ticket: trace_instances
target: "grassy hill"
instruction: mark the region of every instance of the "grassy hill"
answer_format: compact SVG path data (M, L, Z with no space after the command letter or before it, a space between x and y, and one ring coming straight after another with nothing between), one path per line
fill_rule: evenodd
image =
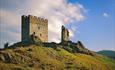
M54 48L50 47L39 46L35 45L31 45L27 46L21 46L14 49L9 49L1 50L0 53L0 70L115 70L115 60L113 60L107 57L100 55L93 56L88 54L78 53L73 53L68 51L61 47Z
M97 53L107 56L111 58L115 59L115 51L109 50L101 50L103 51L98 51Z

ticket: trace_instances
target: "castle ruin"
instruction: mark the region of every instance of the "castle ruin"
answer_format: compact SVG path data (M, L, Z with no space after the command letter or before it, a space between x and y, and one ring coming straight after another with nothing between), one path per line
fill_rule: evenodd
M36 38L38 41L39 42L48 42L48 20L43 18L38 17L30 15L26 16L24 14L21 18L22 23L21 30L22 28L21 33L22 31L21 35L21 39L23 43L30 43L30 42L35 40ZM61 38L61 42L64 42L69 41L69 33L68 29L63 26L62 25Z
M21 36L21 38L22 42L27 43L34 39L35 38L42 42L48 42L48 21L49 20L38 17L30 15L26 16L24 14L21 18L22 24L21 28L22 26L21 30L22 29L21 33L22 31Z
M61 37L61 42L64 42L69 41L69 33L68 29L63 26L62 25Z

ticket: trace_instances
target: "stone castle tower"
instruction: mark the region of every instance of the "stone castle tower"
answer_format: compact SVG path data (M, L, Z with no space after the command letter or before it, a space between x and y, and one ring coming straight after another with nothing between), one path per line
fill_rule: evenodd
M63 26L62 25L61 37L61 42L64 42L69 41L69 33L68 29Z
M49 20L38 17L30 15L26 16L24 14L21 18L22 22L22 27L21 25L22 29L21 27L22 31L21 35L22 33L21 38L22 42L28 43L29 41L30 43L31 37L31 36L37 38L42 42L47 42L48 40L48 21Z

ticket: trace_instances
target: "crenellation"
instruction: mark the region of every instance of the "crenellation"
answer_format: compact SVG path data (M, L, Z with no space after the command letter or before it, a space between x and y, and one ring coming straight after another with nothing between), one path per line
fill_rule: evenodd
M25 15L22 15L23 20L24 19L25 19L29 18Z
M27 16L23 15L22 18L22 41L26 42L25 41L27 42L31 40L33 38L30 38L31 36L34 37L34 36L40 40L38 41L47 42L48 42L48 19L45 19L43 18L30 15ZM63 26L62 25L61 39L62 42L69 41L69 33L68 29Z
M48 22L48 20L43 18L30 15L28 15L29 18L34 20L34 22L39 22L43 24L47 24ZM32 20L32 22L33 22L33 21Z
M24 20L22 20L22 34L22 39L23 41L27 41L31 39L28 37L25 36L30 36L34 34L36 38L39 38L41 40L39 41L46 42L48 41L48 20L43 18L30 15L27 16L22 16L22 19L24 17ZM27 24L25 25L23 25L23 24ZM26 17L26 20L25 18ZM27 18L28 18L28 19L27 20ZM46 23L46 21L47 21L47 22ZM27 32L28 32L28 33L27 34ZM25 33L26 33L26 34L25 35Z
M48 21L46 18L45 20L46 24Z

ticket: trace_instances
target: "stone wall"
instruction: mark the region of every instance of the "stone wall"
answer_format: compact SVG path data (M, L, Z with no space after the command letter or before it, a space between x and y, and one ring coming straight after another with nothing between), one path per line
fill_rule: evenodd
M69 33L68 29L67 29L63 26L62 25L61 37L61 42L68 41L69 41Z
M26 16L22 16L22 41L29 41L31 35L33 34L43 42L47 42L48 40L48 21L49 20L38 17L30 15Z
M23 15L21 18L21 24L22 22L21 29L21 38L22 42L29 42L29 23L28 16Z

